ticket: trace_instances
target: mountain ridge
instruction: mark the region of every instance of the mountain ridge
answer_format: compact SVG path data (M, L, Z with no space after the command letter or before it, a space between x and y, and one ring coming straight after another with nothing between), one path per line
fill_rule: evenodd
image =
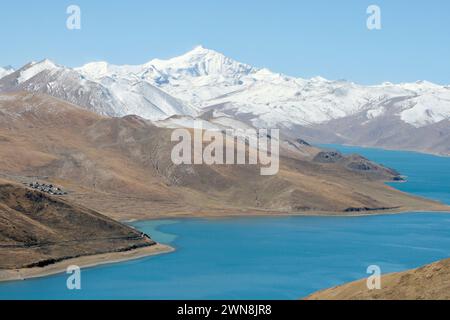
M395 84L387 82L378 85L366 86L343 80L330 80L320 77L306 79L291 77L262 68L255 68L227 57L219 52L199 46L181 56L166 60L154 59L140 65L113 65L104 61L88 63L78 68L65 68L47 60L25 66L18 70L8 74L0 79L0 92L24 90L49 94L86 108L97 113L110 116L122 116L133 114L155 121L165 120L173 116L199 117L204 111L213 111L213 116L224 115L257 128L279 128L287 135L297 136L302 134L313 143L340 143L421 151L450 155L450 131L445 125L450 119L450 86L444 86L425 81ZM346 126L342 127L341 123L353 123L350 135ZM380 134L386 127L389 122L389 129L385 134ZM417 139L422 141L415 145Z
M142 65L132 66L135 74L145 78L168 93L200 108L226 103L229 111L237 108L239 114L255 114L258 118L254 125L276 126L280 124L287 126L291 123L308 126L346 117L362 111L367 111L366 121L373 121L385 112L383 105L394 99L401 109L396 116L400 116L400 121L416 127L422 127L450 118L450 86L442 86L426 81L394 84L387 82L378 85L366 86L343 80L332 81L319 76L309 79L297 78L274 72L264 68L255 68L226 57L221 53L201 47L197 48L179 57L166 60L155 59ZM117 73L111 72L115 76L123 76L127 74L126 67L108 65L113 69L122 71ZM223 59L221 67L212 68L212 72L202 72L210 61L220 64ZM90 73L81 67L85 74ZM281 107L280 112L273 111ZM170 81L175 82L171 87ZM285 90L280 95L280 90Z
M164 119L172 115L179 114L193 115L197 114L197 110L186 105L154 86L146 82L116 81L112 79L104 79L104 81L92 81L73 69L58 65L46 59L39 62L30 63L0 79L0 92L12 92L24 90L30 92L45 93L75 104L102 115L115 116L124 116L130 114L137 114L153 120Z

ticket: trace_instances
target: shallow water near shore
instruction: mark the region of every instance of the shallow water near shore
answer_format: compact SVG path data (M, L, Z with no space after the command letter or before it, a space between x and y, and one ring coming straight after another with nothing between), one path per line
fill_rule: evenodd
M406 214L353 217L281 217L202 219L189 219L133 222L132 225L149 234L157 241L176 247L176 252L111 265L82 269L82 291L69 291L66 287L67 274L62 274L36 279L0 284L0 299L297 299L318 290L368 276L365 271L369 265L379 265L383 273L399 271L413 268L441 259L450 257L450 214L442 213L404 213ZM438 157L424 154L338 146L332 146L346 153L359 153L370 159L396 169L408 177L408 182L391 184L396 188L450 204L450 158Z

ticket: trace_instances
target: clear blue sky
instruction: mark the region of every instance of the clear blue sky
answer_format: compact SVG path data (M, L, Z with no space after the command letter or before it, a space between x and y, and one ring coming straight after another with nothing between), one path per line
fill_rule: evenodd
M77 0L70 1L60 0L15 0L1 3L0 12L0 65L12 65L17 68L29 61L49 58L58 63L70 66L78 66L93 60L104 60L117 64L140 64L156 57L167 58L181 54L199 44L221 52L239 61L291 75L308 78L318 75L331 79L345 79L366 84L380 83L384 81L399 82L427 80L442 84L450 84L450 0L411 1L403 0L328 0L292 1L236 0L129 0L125 1ZM374 3L381 7L382 19L382 30L370 32L366 27L366 7ZM66 29L66 9L69 4L78 4L82 11L82 28L79 32Z

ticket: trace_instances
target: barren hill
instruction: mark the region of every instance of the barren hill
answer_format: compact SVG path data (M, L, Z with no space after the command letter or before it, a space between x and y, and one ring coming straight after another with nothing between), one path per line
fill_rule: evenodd
M368 290L366 284L366 280L361 280L315 293L306 298L312 300L331 300L335 299L342 300L415 300L419 299L434 300L446 300L450 299L450 259L447 259L412 270L382 276L381 284L382 286L380 290Z
M155 242L133 229L102 215L97 212L78 205L71 204L64 200L49 196L0 179L0 270L46 266L66 259L112 252L120 252L154 245Z
M408 195L384 185L384 181L397 179L399 175L395 171L379 166L359 156L344 157L331 155L305 144L298 144L292 149L282 151L279 174L272 176L260 176L258 166L242 165L174 165L169 157L174 143L170 142L171 130L157 127L148 121L136 116L113 118L101 116L50 96L28 93L11 93L0 95L0 173L6 178L21 182L37 180L58 184L68 191L67 200L99 211L117 219L125 219L192 214L203 215L257 213L279 213L342 214L369 213L381 210L399 211L404 210L441 210L445 207L437 203Z

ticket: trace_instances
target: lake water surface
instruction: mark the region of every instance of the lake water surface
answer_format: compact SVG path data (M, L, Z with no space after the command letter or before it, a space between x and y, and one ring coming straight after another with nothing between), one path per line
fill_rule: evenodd
M171 244L177 250L172 253L121 263L82 269L82 291L69 291L66 287L67 275L63 274L38 279L0 284L0 299L297 299L318 290L368 276L365 271L369 265L379 265L383 273L405 270L445 258L450 257L450 214L432 213L408 213L395 215L383 215L364 217L289 217L267 218L191 219L136 222L134 226L147 233L160 242ZM450 204L450 158L438 157L424 154L337 146L332 146L346 153L357 152L373 160L396 169L408 177L408 183L392 184L399 189L445 202Z

